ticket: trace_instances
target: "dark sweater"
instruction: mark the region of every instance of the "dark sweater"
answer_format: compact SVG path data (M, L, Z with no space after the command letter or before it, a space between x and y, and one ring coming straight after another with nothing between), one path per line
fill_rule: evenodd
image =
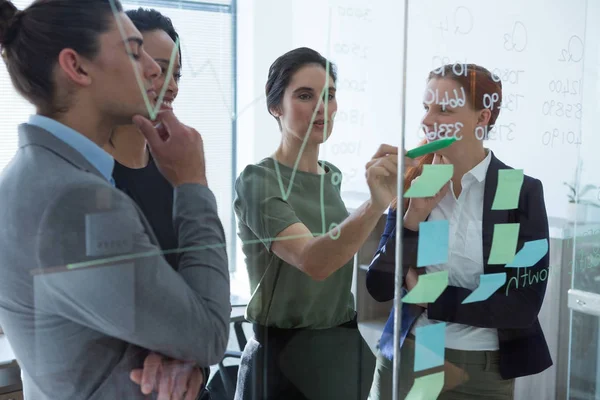
M173 212L173 187L160 172L151 156L146 167L138 169L128 168L115 160L113 176L117 188L129 195L139 207L149 222L163 251L174 250L178 249L178 239L174 229L172 218ZM174 252L163 255L170 265L177 270L178 254Z
M174 190L172 184L161 174L150 154L148 164L145 168L135 169L124 166L115 160L113 175L116 187L130 196L140 208L152 228L163 251L174 250L178 249L178 237L173 226L173 208ZM210 373L210 368L203 368L204 381L203 388L197 398L201 399L210 399L210 395L205 390ZM165 259L176 271L178 267L179 253L175 252L164 254Z

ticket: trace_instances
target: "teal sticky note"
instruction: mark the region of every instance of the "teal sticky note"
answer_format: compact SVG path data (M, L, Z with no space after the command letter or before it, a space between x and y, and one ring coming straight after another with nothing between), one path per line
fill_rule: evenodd
M447 263L448 259L449 231L449 224L448 220L436 220L434 221L427 221L419 223L419 234L417 260L417 267Z
M534 265L542 259L547 253L549 249L548 243L548 239L541 239L539 240L525 242L523 247L515 256L512 262L504 267L511 268L530 267Z
M421 303L434 303L448 285L448 271L440 271L438 272L425 274L419 276L417 285L403 297L402 301L406 303L418 304Z
M490 264L507 264L513 261L515 256L520 225L519 223L508 223L506 224L495 224L494 227L492 245L488 262Z
M523 170L511 169L503 169L498 171L498 183L497 188L492 206L492 210L506 210L517 209L519 197L524 178Z
M440 366L444 364L445 336L446 323L438 323L416 328L416 336L414 362L414 371L419 371Z
M408 198L431 197L438 193L443 186L450 180L453 174L453 164L435 164L433 165L427 164L423 166L423 172L405 193L403 197Z
M494 274L484 274L480 275L480 283L477 289L470 294L461 304L465 304L482 301L486 300L502 286L506 281L506 273L496 273Z
M428 400L437 399L443 388L444 382L444 372L438 372L438 373L427 375L422 377L416 378L412 387L405 400Z

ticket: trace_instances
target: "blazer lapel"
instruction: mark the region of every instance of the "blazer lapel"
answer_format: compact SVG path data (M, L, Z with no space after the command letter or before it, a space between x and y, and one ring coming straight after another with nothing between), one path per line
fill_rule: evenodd
M80 153L47 131L37 126L24 123L19 126L19 147L34 146L39 146L47 149L68 162L75 167L99 177L109 185L104 176ZM159 243L146 217L137 203L131 200L130 204L134 206L150 238L152 243L158 245Z
M37 126L24 123L19 126L19 147L24 147L32 145L43 147L80 169L86 171L106 180L104 176L80 153L70 146L53 135L49 132Z
M488 268L488 262L491 249L495 224L507 223L509 220L509 210L492 210L492 206L498 184L498 174L500 169L508 169L510 168L496 158L492 152L491 160L486 175L484 190L484 198L482 222L482 230L483 258L484 268ZM496 265L491 266L495 267Z

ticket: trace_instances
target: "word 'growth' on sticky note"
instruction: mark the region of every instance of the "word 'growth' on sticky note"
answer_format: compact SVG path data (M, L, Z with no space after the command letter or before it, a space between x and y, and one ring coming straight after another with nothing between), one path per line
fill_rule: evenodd
M486 300L502 286L506 281L506 273L496 273L494 274L484 274L480 275L480 283L477 289L470 294L461 304L465 304L482 301Z
M444 361L445 339L445 335L446 323L437 323L430 325L416 328L416 339L414 361L414 371L419 371L443 365Z
M438 372L438 373L427 375L422 377L416 378L412 387L405 400L426 400L437 399L443 388L444 382L444 372Z
M523 169L504 169L498 171L498 183L497 188L492 206L492 210L507 210L516 209L518 206L518 202L521 189L524 179Z
M548 239L539 239L541 240L530 241L524 243L524 247L517 253L512 261L504 267L512 268L529 267L534 265L542 259L547 253L549 249L548 243Z
M515 257L516 250L520 225L519 223L509 223L505 224L495 224L494 227L492 245L488 262L490 264L507 264L513 261Z
M403 297L402 301L406 303L418 304L421 303L433 303L438 298L448 285L448 271L439 271L441 272L430 273L419 276L417 285Z
M448 220L436 220L434 221L427 221L419 223L419 237L418 242L417 265L419 267L430 265L442 264L448 262L449 228L449 224Z
M405 198L431 197L438 193L443 186L449 181L453 173L453 164L437 164L433 165L427 164L423 166L423 172L414 182L404 195Z

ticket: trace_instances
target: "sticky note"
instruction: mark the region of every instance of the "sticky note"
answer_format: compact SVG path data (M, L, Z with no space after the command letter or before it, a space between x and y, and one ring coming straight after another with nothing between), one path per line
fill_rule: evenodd
M430 265L442 264L448 262L449 228L449 224L448 220L436 220L434 221L427 221L419 223L419 234L417 260L417 266L420 267Z
M504 210L517 209L519 197L524 178L523 169L504 169L498 171L498 183L497 188L492 206L492 210Z
M127 219L127 211L123 210L118 210L114 211L104 211L85 215L85 226L86 256L94 257L103 256L111 256L129 253L133 251L134 234L132 229L127 230L119 229L115 230L114 221Z
M488 262L490 264L507 264L512 262L515 256L517 244L520 225L519 223L509 223L505 224L495 224L493 235L492 245Z
M539 240L525 242L523 247L515 256L512 262L505 266L509 268L530 267L534 265L542 259L547 253L549 248L547 239L541 239Z
M438 272L425 274L419 276L417 285L403 297L402 301L406 303L418 304L419 303L432 303L438 298L448 285L448 271L440 271Z
M444 372L438 372L438 373L427 375L422 377L416 378L412 387L405 400L426 400L437 399L443 388L444 382Z
M416 334L414 366L414 371L419 371L440 366L444 364L445 336L446 323L438 323L416 328Z
M506 281L506 273L496 273L494 274L484 274L480 275L480 283L477 289L470 294L461 304L465 304L482 301L486 300L502 286Z
M423 171L419 178L414 182L404 195L405 199L406 198L432 197L449 181L453 173L453 164L437 164L433 165L427 164L423 166Z

